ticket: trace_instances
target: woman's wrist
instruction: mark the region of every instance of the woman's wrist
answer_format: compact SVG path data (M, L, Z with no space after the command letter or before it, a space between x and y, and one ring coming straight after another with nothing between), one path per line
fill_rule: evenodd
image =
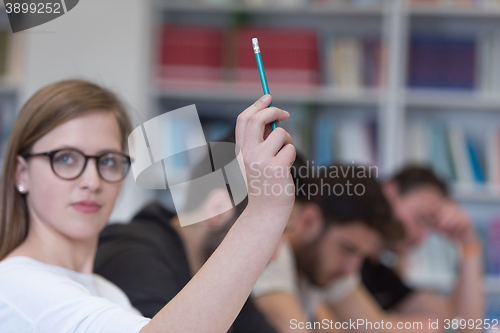
M464 243L462 245L461 251L462 259L466 259L478 257L478 256L482 255L482 246L481 242L478 241L480 240L475 240L475 241Z

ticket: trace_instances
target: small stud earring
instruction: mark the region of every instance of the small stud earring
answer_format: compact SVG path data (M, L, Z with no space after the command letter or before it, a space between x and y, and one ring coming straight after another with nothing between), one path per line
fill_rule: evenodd
M25 188L24 187L23 185L19 185L18 188L18 189L20 193L24 193Z

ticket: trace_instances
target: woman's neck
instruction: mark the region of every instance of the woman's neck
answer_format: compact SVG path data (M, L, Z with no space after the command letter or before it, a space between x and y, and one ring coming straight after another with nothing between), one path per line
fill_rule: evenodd
M80 240L70 239L58 233L50 233L42 228L30 228L28 235L24 242L11 252L6 258L18 256L25 256L47 264L63 267L80 273L89 274L93 273L94 260L97 247L97 238L90 240Z

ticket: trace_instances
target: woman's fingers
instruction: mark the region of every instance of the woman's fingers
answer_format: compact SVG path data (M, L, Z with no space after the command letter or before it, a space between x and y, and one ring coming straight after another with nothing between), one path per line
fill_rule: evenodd
M270 134L271 134L273 130L272 128L272 124L266 124L264 134L264 140L266 140ZM280 125L280 121L278 120L275 122L277 123L277 127L281 126Z
M293 140L289 133L288 133L282 128L277 128L272 131L265 141L264 140L263 146L266 152L272 156L276 156L282 147L288 144L293 144Z
M294 163L296 156L296 149L294 145L290 143L288 144L287 144L279 151L277 156L275 157L277 158L280 165L285 165L290 166Z
M249 144L257 145L263 142L264 140L265 125L266 125L278 120L283 121L289 118L290 114L286 111L274 107L268 108L254 114L248 119L247 126L244 132L249 134L245 136L245 140L250 140Z
M236 144L241 147L242 147L244 141L246 129L249 119L255 114L263 109L267 108L270 104L272 100L272 95L266 94L245 110L238 116L235 130L236 134Z

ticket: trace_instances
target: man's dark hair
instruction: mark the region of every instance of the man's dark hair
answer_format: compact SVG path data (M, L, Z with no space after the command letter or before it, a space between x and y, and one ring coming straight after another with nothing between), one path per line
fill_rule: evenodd
M390 179L398 184L398 190L400 195L403 195L425 186L430 186L436 189L446 196L448 195L448 189L446 183L439 179L437 175L429 168L423 166L413 165L408 165L402 169L395 175Z
M376 174L372 174L369 167L363 166L335 164L329 167L329 170L340 170L333 178L331 173L318 177L318 184L324 188L323 192L316 196L314 200L320 207L324 215L326 226L333 225L346 225L357 221L362 223L378 232L388 241L395 241L404 238L404 230L401 224L396 218L390 204L383 193L381 186L376 179ZM329 187L332 191L327 191Z
M296 188L296 202L305 203L309 202L318 204L325 218L325 226L348 224L358 221L377 231L388 241L396 241L404 238L404 229L393 213L392 207L386 198L379 183L376 179L377 174L372 172L372 168L365 166L336 164L326 167L315 166L310 163L298 153L291 172ZM319 190L315 193L315 188ZM302 190L299 188L303 185Z

